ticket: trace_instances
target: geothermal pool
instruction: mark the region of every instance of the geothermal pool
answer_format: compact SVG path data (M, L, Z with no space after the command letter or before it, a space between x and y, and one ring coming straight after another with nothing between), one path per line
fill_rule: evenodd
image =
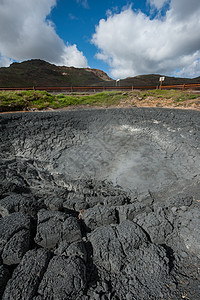
M200 134L200 115L199 111L149 108L117 109L117 108L28 113L0 114L1 137L0 154L1 159L0 196L0 298L5 299L57 299L76 299L82 300L104 299L120 300L138 299L180 299L185 295L194 300L199 297L200 243Z

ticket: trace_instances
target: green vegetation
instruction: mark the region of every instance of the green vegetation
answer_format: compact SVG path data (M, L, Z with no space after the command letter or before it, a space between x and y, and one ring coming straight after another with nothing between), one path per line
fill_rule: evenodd
M160 98L160 99L164 98L167 99L171 99L175 100L179 99L183 100L183 101L197 98L199 96L196 94L191 94L190 92L177 90L162 90L156 89L158 90L154 90L140 91L140 97L142 97L142 99L146 99L148 97L154 97L158 99Z
M16 92L8 91L3 91L1 92L0 93L0 111L12 111L23 110L27 110L31 108L42 109L44 109L52 105L54 105L55 100L54 96L44 91L14 91Z
M137 101L142 102L146 100L156 100L160 101L159 106L162 102L162 99L168 99L173 102L177 106L184 105L184 102L198 98L198 94L193 94L189 92L186 92L174 90L158 90L136 91L129 92L117 91L109 91L93 94L86 93L84 94L77 93L73 93L69 95L63 94L53 95L45 91L35 91L32 90L28 91L0 91L0 111L8 111L31 110L35 109L40 110L49 108L56 109L65 107L70 106L85 106L83 105L92 106L116 106L124 103L133 104L133 100L137 107Z
M33 91L16 91L15 92L9 91L4 91L0 92L0 111L10 111L27 110L38 109L40 110L48 108L54 108L52 109L67 107L67 106L88 105L99 105L108 106L115 105L119 104L121 100L126 96L119 92L104 92L91 95L85 94L66 95L62 94L57 95L53 95L44 91Z

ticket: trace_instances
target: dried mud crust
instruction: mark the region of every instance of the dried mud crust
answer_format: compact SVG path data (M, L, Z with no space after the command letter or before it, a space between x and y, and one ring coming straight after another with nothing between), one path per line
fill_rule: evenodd
M200 187L199 112L195 111L146 108L94 110L13 114L1 115L0 223L0 298L5 299L32 299L36 300L49 299L111 300L182 299L198 300L200 291Z

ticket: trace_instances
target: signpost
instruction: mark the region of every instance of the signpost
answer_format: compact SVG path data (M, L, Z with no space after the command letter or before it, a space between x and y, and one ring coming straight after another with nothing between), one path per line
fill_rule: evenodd
M120 86L120 79L117 79L116 82L116 87L119 86ZM118 85L118 83L119 83L119 84Z
M159 82L160 80L160 87L158 88L162 89L162 83L165 79L165 77L160 77Z

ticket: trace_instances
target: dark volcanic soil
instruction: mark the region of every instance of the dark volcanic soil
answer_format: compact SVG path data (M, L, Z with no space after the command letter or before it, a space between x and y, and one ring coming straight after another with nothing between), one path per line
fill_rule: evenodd
M1 152L0 213L0 297L5 300L49 299L58 300L68 299L89 300L154 300L183 299L198 300L200 293L200 146L200 113L196 111L144 108L128 109L89 110L12 114L1 115Z

